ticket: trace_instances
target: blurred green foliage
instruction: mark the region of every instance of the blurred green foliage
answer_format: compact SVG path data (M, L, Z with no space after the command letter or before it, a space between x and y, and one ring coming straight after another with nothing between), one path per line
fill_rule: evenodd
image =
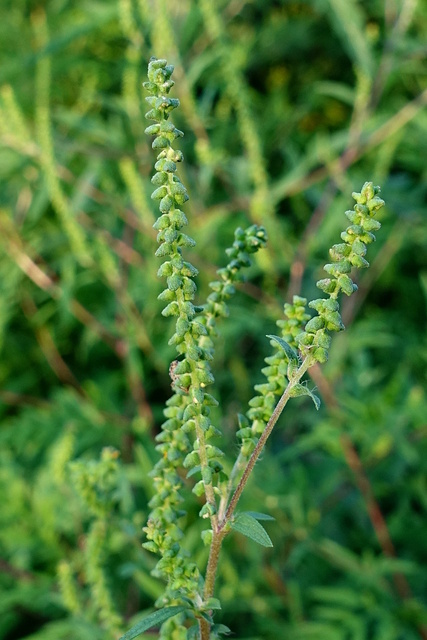
M235 455L236 412L245 410L269 346L265 335L273 332L284 302L297 292L312 298L329 246L338 240L350 194L367 179L381 185L387 206L382 229L356 296L342 309L347 331L335 337L328 365L312 374L324 404L317 414L310 401L296 400L286 410L241 505L253 511L267 511L277 519L267 527L275 548L262 549L236 533L226 541L217 584L224 623L245 640L284 638L288 640L410 640L427 637L427 471L426 314L427 292L427 99L426 80L427 4L419 0L179 0L48 0L3 0L0 6L0 349L0 489L0 639L76 640L117 638L162 593L163 586L149 575L156 560L140 546L152 488L148 473L156 459L153 442L170 389L167 371L174 352L167 344L168 321L159 316L161 283L156 276L154 205L149 199L152 153L145 135L143 81L151 54L175 63L175 93L182 105L175 124L187 134L180 144L186 159L182 176L191 197L185 209L198 245L190 260L200 269L199 285L202 295L238 224L265 224L271 241L252 269L251 281L233 303L229 320L224 323L214 371L223 412L220 424L230 456ZM190 523L186 546L200 564L206 560L195 506L189 501Z

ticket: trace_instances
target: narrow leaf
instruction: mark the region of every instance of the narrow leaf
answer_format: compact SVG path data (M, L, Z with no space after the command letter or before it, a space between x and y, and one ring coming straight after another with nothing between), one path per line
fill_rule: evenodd
M287 356L289 361L298 362L298 355L292 347L282 338L278 336L272 335L265 336L278 343L285 352Z
M270 515L257 512L249 511L248 512L244 512L250 515L252 517L259 521L273 521L276 519Z
M261 545L267 547L272 547L273 545L269 536L263 527L253 516L248 513L242 513L237 515L235 519L231 524L232 528Z
M302 384L296 384L292 389L290 393L290 397L309 396L313 401L317 411L320 407L321 402L319 398L306 386Z
M133 627L122 636L119 640L132 640L142 633L151 628L160 625L168 619L184 611L187 607L181 605L179 606L174 606L168 607L158 610L141 620Z

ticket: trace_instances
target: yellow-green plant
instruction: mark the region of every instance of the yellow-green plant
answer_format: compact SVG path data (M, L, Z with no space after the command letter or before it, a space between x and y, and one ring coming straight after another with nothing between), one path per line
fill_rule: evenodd
M159 246L156 255L164 260L157 274L166 278L166 287L159 297L165 304L162 315L176 317L175 331L168 343L176 348L178 356L171 364L170 373L174 393L168 401L157 447L160 457L152 472L155 494L150 504L151 513L145 529L147 540L143 547L161 556L153 573L166 581L165 592L156 604L160 609L124 634L121 640L130 640L155 625L161 625L160 638L167 640L218 638L229 631L223 624L215 624L213 612L221 606L214 594L215 580L221 547L225 536L236 530L265 546L273 545L260 521L270 518L265 514L237 511L239 500L266 442L289 399L296 396L309 395L317 408L321 402L302 379L313 364L326 362L332 333L344 330L337 296L342 292L348 296L358 289L349 275L353 267L367 267L366 245L375 240L374 232L382 225L373 217L384 204L379 195L380 189L367 181L359 193L352 194L356 204L346 215L351 223L341 235L342 242L330 248L331 262L323 267L329 276L316 284L328 297L312 300L308 306L317 313L311 318L307 311L307 299L295 296L292 304L285 304L285 318L277 321L281 335L269 335L274 352L267 360L263 372L268 381L257 386L247 414L239 416L239 452L233 468L227 473L220 461L223 454L217 445L222 432L210 420L210 410L218 401L206 390L214 381L210 365L213 358L217 319L228 315L226 300L232 296L243 269L251 264L250 255L264 246L267 238L265 228L254 225L245 230L237 229L234 243L227 253L230 260L226 267L218 270L218 279L210 284L212 291L204 305L194 305L197 269L183 258L183 250L194 247L195 241L182 231L188 220L181 208L188 199L187 191L177 175L177 167L184 155L172 145L182 134L169 119L170 114L179 104L179 100L169 97L173 68L166 60L151 58L148 69L148 81L144 85L150 95L147 100L151 108L145 116L154 122L145 131L155 137L152 146L158 153L152 184L156 187L151 197L159 202L160 216L154 226L158 231ZM204 573L182 549L181 541L185 535L185 524L181 493L183 469L194 484L193 492L204 500L199 515L209 524L202 534L203 543L209 547L209 559Z

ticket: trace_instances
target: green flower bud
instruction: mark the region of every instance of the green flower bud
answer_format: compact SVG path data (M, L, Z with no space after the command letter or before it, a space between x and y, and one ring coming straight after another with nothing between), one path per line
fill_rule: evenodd
M201 536L204 545L206 546L210 546L212 542L213 538L213 530L209 529L207 530L202 531Z
M158 270L157 274L159 277L163 277L170 276L173 272L173 267L171 263L172 262L166 261L168 262L163 263L159 269Z
M163 216L159 217L153 225L153 228L157 230L161 230L166 228L170 226L171 225L171 221L169 216L167 215L161 215Z
M204 495L205 487L204 489L204 484L203 480L201 480L195 484L192 490L192 491L196 496L200 497Z
M327 279L323 279L318 281L316 284L317 287L326 293L335 293L337 286L336 281L328 278Z
M177 242L178 246L189 247L191 248L195 246L195 242L192 238L185 234L181 233L180 232Z
M350 296L353 292L357 290L357 285L352 281L350 277L344 274L337 278L337 282L341 290L348 296Z
M351 270L351 264L348 259L344 259L342 262L330 264L325 264L324 269L327 273L336 277L341 274L349 273Z
M333 245L329 251L331 258L335 261L337 261L349 255L351 251L351 247L347 244L346 243L343 243L339 244Z
M158 295L158 299L162 301L167 301L167 302L175 300L176 296L173 292L168 289L166 289Z
M160 186L152 193L151 197L154 201L156 199L160 200L166 196L168 192L167 187L165 186Z
M189 468L194 467L199 464L199 454L195 451L193 451L187 455L184 460L183 464L184 468Z
M159 149L166 148L170 146L170 143L167 137L163 136L158 136L153 140L152 144L152 148L155 149Z
M170 159L162 158L155 163L155 167L156 171L164 171L170 173L174 173L177 169L176 163L171 161Z
M160 203L159 208L162 213L167 213L172 209L174 205L174 201L172 197L169 195L167 195L161 199Z
M162 311L162 315L166 317L173 316L178 316L180 311L179 310L179 306L177 302L173 301L165 307Z
M206 503L202 508L199 513L199 516L204 519L210 518L211 517L216 514L217 510L215 505L208 503Z
M183 283L183 279L178 275L174 274L168 277L167 278L167 283L168 289L172 291L176 291L181 287Z
M364 268L369 267L369 262L361 256L359 255L355 254L351 256L350 255L349 260L354 267L359 268Z
M157 257L161 257L171 255L175 252L175 248L174 247L171 243L165 242L164 243L160 245L158 249L156 250L155 255Z
M307 323L305 329L307 333L314 333L319 330L324 328L325 324L325 323L324 319L318 316L315 316Z
M156 135L159 133L160 129L160 125L158 124L154 124L149 126L145 129L145 133L148 135Z

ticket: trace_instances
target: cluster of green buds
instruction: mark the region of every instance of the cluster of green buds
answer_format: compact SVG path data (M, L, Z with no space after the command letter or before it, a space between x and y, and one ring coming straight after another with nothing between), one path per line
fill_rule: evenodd
M364 268L370 266L365 257L367 249L366 245L376 240L373 232L379 229L381 225L374 217L379 210L384 206L384 202L379 196L380 188L367 181L359 194L355 192L351 195L356 202L353 209L344 213L352 224L341 234L342 243L333 245L329 252L333 263L325 265L324 270L331 276L317 282L317 287L329 295L327 299L317 299L310 302L309 307L317 311L317 315L307 323L303 332L296 336L296 342L303 357L309 355L313 362L326 362L331 341L330 331L340 331L344 329L339 309L339 304L337 298L340 291L349 296L357 290L357 286L352 280L349 274L352 268Z
M152 473L155 493L150 503L151 513L145 530L147 541L143 547L162 556L153 574L166 579L168 584L165 594L157 601L158 606L187 602L197 611L204 607L201 601L201 578L198 568L186 557L179 543L183 535L179 522L185 513L182 509L182 489L181 468L187 469L187 477L200 476L192 491L198 496L206 496L199 516L215 521L217 512L217 496L221 493L217 486L226 479L221 463L222 451L208 441L220 434L209 418L210 408L218 403L205 389L214 381L210 366L214 351L213 339L216 335L216 319L229 315L226 302L235 292L234 284L241 279L241 270L251 264L250 256L266 244L266 231L254 224L246 230L236 229L234 244L226 251L230 260L226 267L218 270L218 280L210 284L212 291L205 305L197 306L193 303L197 287L194 280L198 270L182 258L182 248L195 246L194 240L181 231L187 223L186 216L180 208L188 198L187 191L176 174L177 165L183 158L182 153L173 149L172 142L183 134L168 121L170 111L179 106L179 100L167 97L174 82L170 79L174 68L163 60L152 59L149 64L148 82L143 84L151 95L147 100L152 108L145 116L155 121L145 132L156 137L151 146L159 151L152 180L156 188L151 197L159 202L160 216L153 226L158 230L157 239L160 245L155 255L166 258L158 271L158 275L166 278L167 287L158 297L166 303L162 315L176 317L175 331L168 344L175 346L178 356L170 368L171 385L174 392L164 412L166 419L157 438L157 449L161 456ZM165 624L165 629L177 624L176 619Z

